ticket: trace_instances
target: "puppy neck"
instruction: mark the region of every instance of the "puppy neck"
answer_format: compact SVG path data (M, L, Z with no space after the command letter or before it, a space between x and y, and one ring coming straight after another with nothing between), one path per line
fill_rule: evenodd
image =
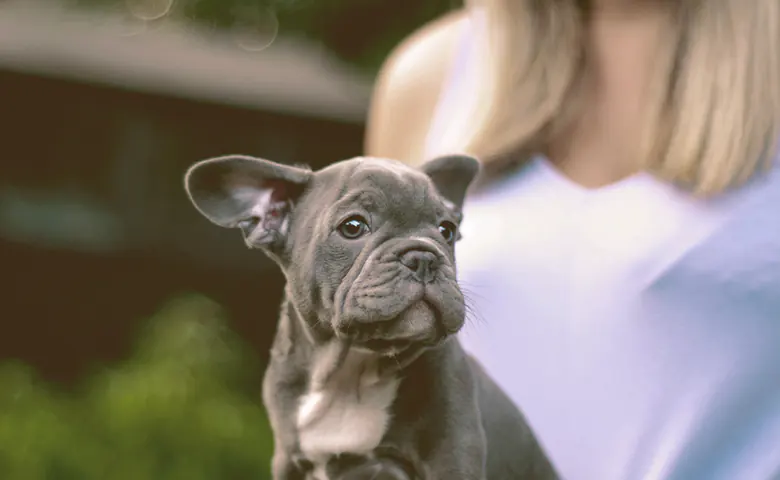
M310 374L310 389L315 390L324 388L330 383L339 381L334 377L359 376L364 363L369 363L372 359L367 356L363 357L359 356L349 343L334 337L332 340L315 348L313 352Z
M351 348L349 344L338 339L334 340L316 349L312 358L308 391L300 398L296 419L296 424L300 448L305 455L317 465L327 463L327 459L334 455L344 454L367 455L379 445L388 427L391 415L390 410L395 398L400 380L394 376L382 375L379 369L379 355Z
M317 328L320 322L305 318L296 306L290 291L285 289L275 338L271 350L272 358L288 358L293 356L307 363L317 350L328 344L334 337L333 332L327 330L323 327Z

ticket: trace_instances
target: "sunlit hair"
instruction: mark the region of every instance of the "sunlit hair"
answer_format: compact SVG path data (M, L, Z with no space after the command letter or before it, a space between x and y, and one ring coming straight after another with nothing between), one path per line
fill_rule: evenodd
M780 126L780 0L670 0L667 5L672 10L651 87L645 100L644 139L637 147L638 166L666 180L684 185L700 194L713 194L741 184L771 161ZM588 9L586 0L466 0L470 8L483 14L486 24L479 56L482 78L476 90L475 110L469 113L468 127L459 134L461 149L481 157L489 165L499 165L506 155L530 155L543 149L549 138L577 113L578 83L585 65L583 33Z

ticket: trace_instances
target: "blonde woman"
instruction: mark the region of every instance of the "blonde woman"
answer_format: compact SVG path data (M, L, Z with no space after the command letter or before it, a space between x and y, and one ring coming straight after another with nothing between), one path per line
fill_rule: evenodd
M425 26L401 44L386 62L378 81L368 123L367 154L421 162L443 152L473 153L486 163L485 174L466 202L458 257L460 277L477 315L461 335L464 346L478 358L524 412L559 473L566 479L764 480L780 478L780 171L775 145L780 136L780 1L770 0L473 0L463 9Z

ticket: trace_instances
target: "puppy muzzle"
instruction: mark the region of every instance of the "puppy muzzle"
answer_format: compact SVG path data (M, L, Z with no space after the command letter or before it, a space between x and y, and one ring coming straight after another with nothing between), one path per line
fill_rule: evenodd
M373 252L362 266L360 272L352 283L341 287L344 291L342 307L335 319L333 327L337 334L351 339L355 346L382 353L396 353L412 346L433 345L462 327L465 315L464 299L458 287L452 262L436 243L426 238L394 242L386 247Z

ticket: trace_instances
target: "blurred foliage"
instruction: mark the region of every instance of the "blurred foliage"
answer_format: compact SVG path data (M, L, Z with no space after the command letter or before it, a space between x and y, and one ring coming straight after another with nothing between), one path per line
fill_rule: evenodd
M132 358L119 365L99 372L75 393L64 394L42 383L31 369L20 363L10 363L0 366L0 478L4 480L153 480L157 479L196 480L228 479L233 480L269 478L272 443L271 431L260 401L258 375L260 367L244 345L228 328L217 305L202 297L189 296L175 299L152 318L142 335Z
M184 19L198 25L223 29L236 28L262 28L267 25L269 12L277 19L281 35L302 36L320 43L344 60L370 72L374 72L393 47L416 28L450 10L462 5L462 0L65 0L79 5L91 7L109 7L130 10L134 8L148 9L152 8L165 9L171 17Z

